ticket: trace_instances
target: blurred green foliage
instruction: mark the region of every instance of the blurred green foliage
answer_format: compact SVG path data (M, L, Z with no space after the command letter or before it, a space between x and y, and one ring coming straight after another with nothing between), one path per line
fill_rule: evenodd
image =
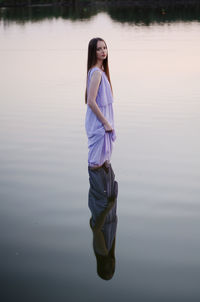
M100 12L106 12L112 19L122 23L126 22L129 23L142 23L148 25L154 22L162 23L180 21L200 21L200 0L141 0L139 1L133 0L124 1L112 0L97 1L85 0L11 0L0 0L0 7L5 3L10 6L6 8L0 9L0 20L6 22L10 22L14 21L20 23L24 23L30 20L35 22L47 18L59 18L75 20L81 20L88 19Z

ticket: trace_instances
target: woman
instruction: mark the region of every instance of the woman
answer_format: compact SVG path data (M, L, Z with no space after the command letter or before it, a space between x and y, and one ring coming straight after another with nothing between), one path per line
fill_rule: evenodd
M112 108L113 99L112 88L109 74L108 59L108 53L107 46L104 40L100 38L94 38L90 40L88 47L87 76L87 82L86 87L85 100L87 107L85 126L88 139L88 146L89 150L88 157L88 164L89 168L94 169L98 168L104 165L106 166L109 164L112 152L112 144L116 137L114 127L113 106Z

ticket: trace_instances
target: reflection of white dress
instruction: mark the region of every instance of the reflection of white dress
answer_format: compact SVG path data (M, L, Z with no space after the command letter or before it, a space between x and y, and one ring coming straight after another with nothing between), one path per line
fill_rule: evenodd
M89 168L88 167L90 186L88 198L88 205L90 209L92 216L90 223L92 229L96 222L96 220L103 211L107 208L108 204L108 198L111 196L115 196L117 198L118 191L115 190L117 183L115 180L115 176L112 168L110 163L108 170L108 173L106 173L103 167L94 170ZM102 230L108 252L111 248L116 234L117 225L117 221L118 221L116 213L117 205L117 200L115 204L106 216L105 222L101 230Z
M111 132L106 132L102 123L87 104L87 108L85 124L86 131L88 138L88 146L89 150L88 157L88 166L99 166L103 164L106 160L110 161L110 159L112 152L112 144L116 137L115 130ZM89 91L89 87L92 74L96 70L100 70L102 75L101 81L99 87L96 99L96 102L100 110L111 126L114 129L114 124L113 105L112 107L113 99L110 84L105 73L99 67L94 67L89 70L88 74L87 91Z

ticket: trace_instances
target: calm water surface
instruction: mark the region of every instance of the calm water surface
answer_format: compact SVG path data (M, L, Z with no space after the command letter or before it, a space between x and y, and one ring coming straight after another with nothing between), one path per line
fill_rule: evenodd
M183 22L159 24L155 23L148 26L114 22L106 13L100 13L88 20L74 22L57 18L33 23L29 21L22 24L0 22L0 74L1 80L0 143L0 208L0 266L0 279L4 301L103 301L158 301L200 301L200 243L199 239L200 217L200 142L199 138L200 124L200 88L199 84L200 70L200 24L196 22ZM92 233L89 226L90 212L88 205L87 141L84 126L85 112L84 97L86 76L87 43L94 36L103 37L108 43L110 71L114 94L114 106L117 137L112 158L112 164L119 187L117 215L118 219L115 250L116 264L115 274L110 281L101 280L96 274L96 261L92 246Z

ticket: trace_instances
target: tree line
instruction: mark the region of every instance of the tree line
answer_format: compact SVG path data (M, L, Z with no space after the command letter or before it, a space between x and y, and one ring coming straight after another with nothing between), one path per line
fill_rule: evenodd
M107 6L128 6L145 8L152 7L156 8L163 7L161 8L176 7L186 7L199 6L200 4L200 0L101 0L97 1L93 0L0 0L0 7L4 7L29 6L67 6L90 5L94 5L98 2L103 4Z
M190 7L178 6L154 7L146 6L142 7L119 5L106 5L99 2L95 5L85 5L85 1L83 0L84 5L50 5L38 7L31 7L27 6L19 8L18 6L11 7L7 9L0 9L0 19L8 23L13 21L21 24L25 24L28 21L36 22L41 20L53 18L61 18L75 21L78 20L89 20L93 16L101 12L105 12L114 20L120 23L128 22L129 23L150 25L155 22L160 23L168 23L180 21L190 22L191 21L195 21L200 22L200 5L195 5Z

